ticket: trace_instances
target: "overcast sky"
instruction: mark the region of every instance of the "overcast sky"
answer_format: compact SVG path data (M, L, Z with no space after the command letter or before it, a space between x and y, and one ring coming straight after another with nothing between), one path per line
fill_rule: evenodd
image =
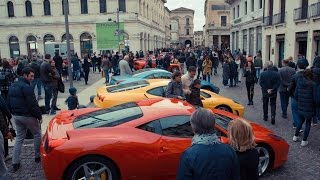
M174 9L181 7L192 9L195 11L194 24L195 26L194 31L196 31L203 30L203 26L205 23L204 10L204 6L205 0L167 0L166 6L171 10Z

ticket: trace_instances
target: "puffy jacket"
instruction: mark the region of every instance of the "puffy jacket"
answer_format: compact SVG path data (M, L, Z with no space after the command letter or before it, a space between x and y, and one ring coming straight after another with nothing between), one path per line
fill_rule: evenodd
M299 78L303 77L303 71L299 71L294 75L293 76L291 82L288 88L289 95L293 98L295 98L295 100L297 100L294 93L295 93L296 88L297 86L297 82Z
M300 77L297 82L297 86L295 92L295 98L297 99L298 103L298 114L306 118L310 118L314 117L315 113L315 104L314 100L315 90L315 84L314 82L303 77Z
M10 87L8 95L8 105L13 115L21 116L34 117L38 119L42 119L42 114L35 96L33 87L31 86L30 82L26 80L27 79L21 77L21 78Z
M314 81L317 85L320 85L320 68L314 68L312 69Z
M237 156L234 150L228 145L224 144L205 145L197 144L193 145L183 153L180 162L178 172L177 180L240 180L240 172L239 161Z

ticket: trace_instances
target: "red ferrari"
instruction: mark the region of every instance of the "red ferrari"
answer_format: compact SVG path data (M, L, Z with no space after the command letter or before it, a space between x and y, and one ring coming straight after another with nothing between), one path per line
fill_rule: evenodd
M182 152L190 146L193 134L190 123L190 115L195 110L193 106L185 102L172 99L151 99L143 101L132 102L112 107L108 109L101 109L95 108L70 111L63 111L51 120L42 141L41 149L42 163L45 173L46 180L53 180L62 179L66 180L85 179L100 179L104 180L109 179L140 179L154 180L175 179L179 161ZM262 174L268 170L276 168L282 165L287 161L287 157L289 146L286 141L269 130L252 122L258 150L260 154L260 173ZM216 125L217 133L223 143L228 143L227 132L228 123L238 117L233 114L223 111L212 109L216 119Z
M144 69L146 64L146 63L145 59L141 58L139 59L134 60L134 66L135 70L137 70ZM167 70L167 71L172 72L181 71L180 64L171 63ZM152 68L156 68L156 60L154 59L152 59Z

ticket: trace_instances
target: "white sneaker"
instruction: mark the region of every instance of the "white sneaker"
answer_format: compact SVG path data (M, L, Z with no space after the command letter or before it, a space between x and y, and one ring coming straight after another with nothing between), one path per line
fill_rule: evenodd
M301 141L301 146L304 147L308 145L308 141Z
M293 136L293 141L296 142L298 141L298 137L297 136Z

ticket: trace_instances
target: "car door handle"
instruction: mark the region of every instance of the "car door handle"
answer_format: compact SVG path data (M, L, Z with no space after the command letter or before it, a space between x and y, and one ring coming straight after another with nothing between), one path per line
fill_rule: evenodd
M166 147L161 147L160 150L162 152L168 151L170 149Z

